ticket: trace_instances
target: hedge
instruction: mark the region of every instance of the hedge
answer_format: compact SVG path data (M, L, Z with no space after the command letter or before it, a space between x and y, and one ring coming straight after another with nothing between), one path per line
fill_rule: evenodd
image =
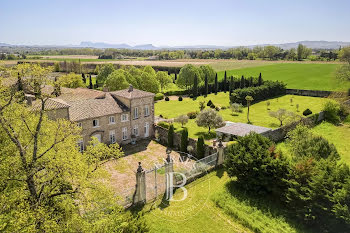
M284 83L277 81L265 81L263 85L255 87L250 87L241 89L237 89L233 91L231 97L230 95L230 99L231 103L240 103L246 106L247 102L245 99L246 96L252 96L254 100L254 102L261 101L273 97L285 94L286 92L286 86Z

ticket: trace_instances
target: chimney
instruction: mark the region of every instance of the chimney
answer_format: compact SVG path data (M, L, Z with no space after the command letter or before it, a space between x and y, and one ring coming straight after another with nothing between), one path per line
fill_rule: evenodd
M130 83L128 92L132 92L133 91L133 87Z

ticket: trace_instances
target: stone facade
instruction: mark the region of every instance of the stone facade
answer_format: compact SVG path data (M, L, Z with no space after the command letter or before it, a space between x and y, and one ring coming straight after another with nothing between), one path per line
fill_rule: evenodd
M63 118L77 123L78 126L82 128L82 139L78 142L81 149L85 149L93 135L101 142L108 144L114 143L125 144L145 138L154 137L154 94L138 90L131 87L127 90L123 90L114 92L107 92L85 89L79 89L70 90L51 101L50 109L47 109L47 113L50 119L54 119Z

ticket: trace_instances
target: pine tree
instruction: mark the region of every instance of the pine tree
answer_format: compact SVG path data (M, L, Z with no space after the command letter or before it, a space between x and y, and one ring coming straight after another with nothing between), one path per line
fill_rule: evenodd
M245 88L245 79L243 75L242 75L240 83L240 88L242 88L240 89Z
M89 78L89 89L93 89L92 78L90 73Z
M215 95L217 95L218 89L218 79L217 74L216 72L215 80L214 89Z
M205 98L208 94L208 79L206 74L205 79L205 94L204 92L205 96Z
M187 128L185 128L182 130L181 137L181 148L180 148L182 152L187 152L188 140L188 132Z
M205 158L204 157L205 154L204 139L202 135L200 138L199 136L196 147L197 155L197 159Z
M263 83L262 76L261 77L261 72L260 72L258 80L258 84L260 87Z
M233 89L233 82L234 80L232 75L231 78L229 85L229 96L231 96Z
M173 148L174 146L174 126L171 124L169 128L168 135L168 147Z
M225 70L224 78L224 82L223 89L224 93L226 93L227 87L227 74Z

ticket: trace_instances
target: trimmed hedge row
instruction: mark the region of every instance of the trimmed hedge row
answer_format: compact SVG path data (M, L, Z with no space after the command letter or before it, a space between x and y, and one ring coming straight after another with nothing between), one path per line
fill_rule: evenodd
M246 106L247 102L245 99L246 96L252 96L255 102L261 101L267 99L277 96L282 95L286 93L286 86L284 83L277 81L265 81L263 85L256 87L250 87L241 89L237 89L233 91L231 97L230 95L230 99L231 103L240 103Z

